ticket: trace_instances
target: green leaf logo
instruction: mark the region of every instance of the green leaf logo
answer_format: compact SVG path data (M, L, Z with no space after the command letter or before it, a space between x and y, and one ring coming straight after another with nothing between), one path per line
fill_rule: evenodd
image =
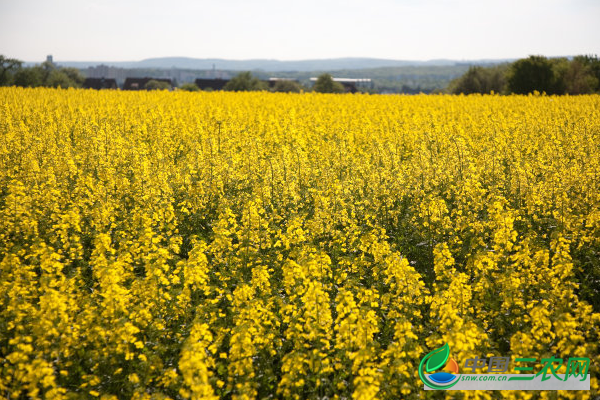
M447 343L440 348L434 350L431 355L428 359L426 365L426 371L429 372L436 370L445 365L449 357L450 351L448 344Z
M424 373L430 373L444 366L449 358L450 352L449 345L446 343L445 345L430 352L421 359L418 369L418 374L423 383L430 388L440 390L447 390L454 386L459 381L459 377L460 376L443 372L434 373L427 377ZM452 359L454 367L451 371L458 373L458 368L455 361ZM442 380L436 379L436 376L442 379ZM449 382L447 378L453 378Z

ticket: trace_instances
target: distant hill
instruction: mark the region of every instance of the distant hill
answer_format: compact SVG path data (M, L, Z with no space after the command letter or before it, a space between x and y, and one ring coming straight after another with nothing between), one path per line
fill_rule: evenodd
M247 70L254 71L258 70L274 72L291 71L318 71L351 70L372 68L418 66L443 66L466 65L495 64L512 60L457 60L441 59L425 61L398 60L371 58L342 58L309 60L287 61L264 59L236 60L214 59L201 59L181 57L165 57L161 58L152 58L139 61L125 62L96 61L92 62L80 62L56 61L58 65L80 68L85 68L102 64L115 67L133 69L151 68L156 69L172 69L170 68L197 70L210 70L214 67L218 70L225 70L236 71Z
M54 62L60 66L79 68L86 77L115 79L120 86L127 77L143 78L148 77L170 79L179 84L193 82L198 78L219 78L228 79L243 71L252 71L252 74L260 79L267 79L271 77L293 78L310 87L310 77L314 77L326 72L338 77L353 78L371 78L371 84L366 90L379 93L428 93L445 89L452 80L462 75L473 65L490 66L509 62L514 60L455 60L443 59L424 61L396 60L369 58L346 58L288 61L259 59L249 60L200 59L179 57L164 57L132 62L110 62L104 61L82 62L66 62L58 60ZM36 63L25 63L26 67Z

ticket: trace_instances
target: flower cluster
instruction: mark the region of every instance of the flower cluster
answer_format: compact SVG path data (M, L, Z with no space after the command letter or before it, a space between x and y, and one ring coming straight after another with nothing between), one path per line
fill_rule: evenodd
M135 92L0 88L0 398L91 399L387 399L444 396L443 392L424 394L417 372L420 359L432 349L448 342L455 360L491 355L590 357L591 391L559 393L561 397L584 399L598 396L600 313L600 96L394 96L203 92ZM447 393L447 397L518 398L517 392ZM525 397L550 397L542 391Z

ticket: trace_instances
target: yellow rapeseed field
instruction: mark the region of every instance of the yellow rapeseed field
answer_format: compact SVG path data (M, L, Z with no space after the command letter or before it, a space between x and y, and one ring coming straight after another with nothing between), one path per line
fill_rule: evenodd
M591 392L446 392L451 398L590 398L598 395L600 326L600 96L404 96L240 93L135 92L0 88L0 398L86 399L387 399L444 397L444 392L425 391L416 371L422 356L447 342L456 361L478 356L590 357Z

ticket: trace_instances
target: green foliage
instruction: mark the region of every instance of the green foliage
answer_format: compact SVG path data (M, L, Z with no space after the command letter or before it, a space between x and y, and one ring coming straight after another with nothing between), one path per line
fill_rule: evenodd
M57 87L64 88L72 87L74 86L70 80L67 75L58 70L52 70L49 74L48 78L46 82L47 86L54 87L59 88Z
M335 82L330 74L324 73L319 76L313 88L314 92L325 93L344 93L345 91L343 85L338 82Z
M148 81L144 87L147 90L170 90L171 86L168 82L160 81L152 79L153 80Z
M298 83L298 82L291 80L281 80L277 81L272 89L273 92L281 92L294 93L298 93L304 90L303 86Z
M521 94L533 93L534 91L545 92L548 94L556 94L559 85L553 67L553 63L544 56L539 56L533 55L525 59L520 59L512 64L507 78L508 88L512 93Z
M587 94L596 92L600 90L600 63L596 57L595 61L592 57L582 56L576 56L562 72L562 80L564 83L565 92L571 94Z
M81 87L84 79L80 72L76 69L68 68L68 72L66 67L60 69L54 69L49 72L47 80L45 82L44 86L55 87L67 88L72 87Z
M595 92L600 92L600 59L595 55L584 55L575 57L575 60L579 60L582 63L587 67L590 74L595 78L597 82L597 86L595 88Z
M509 65L501 65L490 67L472 66L465 74L451 82L445 92L454 94L489 93L493 90L497 93L506 93L527 94L535 91L550 94L587 94L600 92L600 61L597 56L581 55L570 60L566 58L555 58L551 59L541 56L531 56L525 59L521 59Z
M13 84L14 75L21 67L22 61L15 59L8 58L3 55L0 55L0 86L7 86Z
M37 87L41 86L66 88L71 87L81 87L85 79L81 72L75 68L62 67L58 68L53 64L47 61L42 64L27 68L18 68L12 78L12 83L17 86L28 87Z
M44 86L44 73L43 69L39 66L35 66L30 68L24 68L20 69L15 73L14 78L14 83L16 86L27 87L35 87Z
M43 86L49 86L48 81L52 72L56 69L56 67L52 62L46 61L40 65L42 75L43 83L44 81Z
M80 87L84 84L85 79L84 75L77 68L67 67L62 67L58 70L60 71L67 76L69 80L73 83L72 87Z
M240 73L229 81L224 87L224 91L258 91L267 90L267 84L254 77L249 71Z
M506 86L505 71L506 67L493 67L487 68L479 66L473 66L462 76L452 81L449 87L449 92L454 94L491 93L491 92L500 93L504 91Z
M200 90L196 84L192 83L186 83L179 87L180 90L186 91L195 92Z

